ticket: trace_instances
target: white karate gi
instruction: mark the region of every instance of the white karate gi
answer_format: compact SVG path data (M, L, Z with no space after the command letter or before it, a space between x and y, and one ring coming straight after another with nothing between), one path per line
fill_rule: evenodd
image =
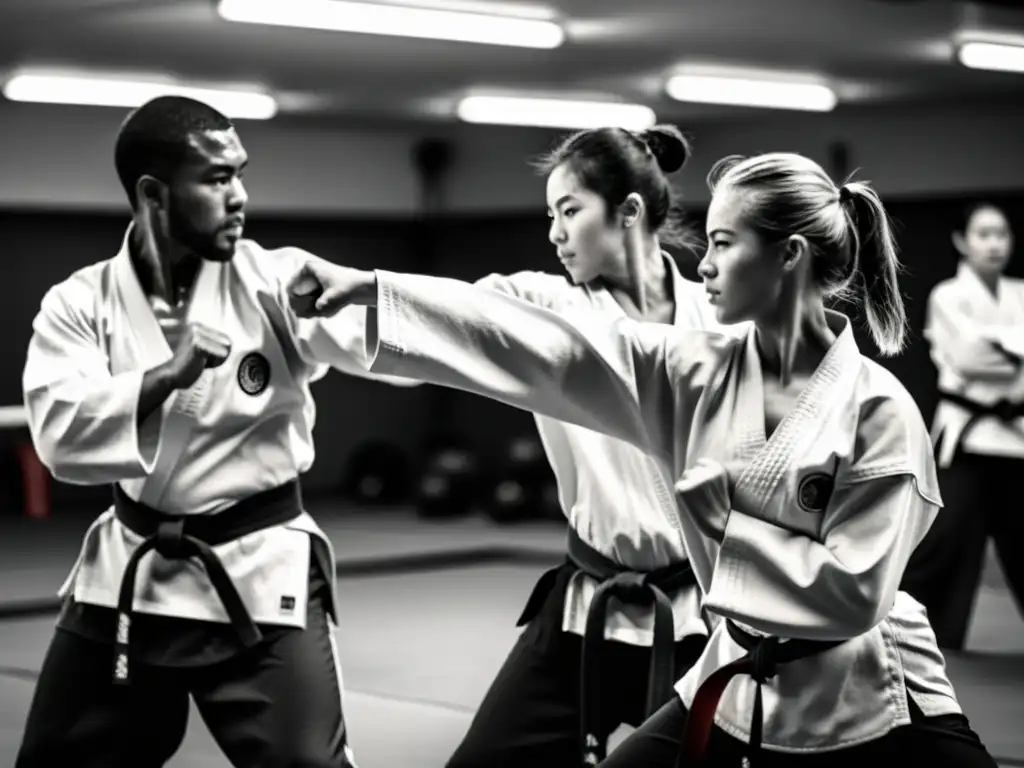
M925 335L930 345L931 357L938 370L938 387L959 394L972 401L987 405L1002 399L1018 402L1024 401L1024 366L1014 363L998 351L997 346L1024 359L1024 280L1000 276L995 296L983 283L978 275L967 265L960 264L956 276L939 283L929 296ZM967 453L1024 459L1024 416L1008 424L995 417L983 417L963 436L963 431L972 414L956 403L940 400L933 419L932 434L940 467L948 467L958 446Z
M747 462L731 504L694 506L678 499L679 525L708 610L750 631L788 638L847 639L841 646L784 666L764 687L764 747L805 753L845 747L876 738L909 722L908 693L928 716L960 712L922 605L897 589L905 564L941 506L927 430L913 400L893 374L859 354L848 319L829 312L829 322L838 337L789 416L766 441L761 371L753 330L742 339L620 319L602 326L592 315L558 314L460 281L378 272L378 308L368 311L367 338L374 372L420 379L465 390L627 440L648 453L681 493L700 459ZM683 702L690 707L696 688L712 671L746 654L718 621L701 660L676 685ZM747 676L729 683L716 714L716 724L738 738L748 740L755 685Z
M309 385L333 367L350 374L368 377L363 356L363 310L354 307L328 320L296 319L284 295L287 281L312 255L294 247L268 251L248 239L238 242L235 258L228 263L202 262L185 318L176 318L167 307L152 306L143 292L127 252L130 228L116 257L84 268L47 292L33 326L22 382L28 422L40 459L59 481L84 485L119 484L129 497L168 514L211 514L256 493L296 479L314 462L312 434L316 411ZM307 513L289 523L265 529L215 548L255 623L305 626L311 537L323 544L333 564L331 543ZM202 323L227 335L233 344L229 358L220 367L206 371L189 391L178 391L138 429L135 416L144 372L170 359L173 353L160 323L180 335L180 319ZM155 552L143 557L136 582L136 612L227 623L229 618L202 568L187 560L168 560ZM81 553L59 594L72 591L77 602L114 608L126 563L141 540L117 520L111 507L87 531Z

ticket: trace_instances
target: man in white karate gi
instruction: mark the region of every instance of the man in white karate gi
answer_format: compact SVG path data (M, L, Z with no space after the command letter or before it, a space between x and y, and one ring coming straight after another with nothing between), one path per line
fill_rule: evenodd
M242 237L247 199L242 176L248 157L231 121L208 105L183 98L162 96L130 113L117 138L114 162L134 212L120 249L113 258L85 267L47 291L35 320L23 377L24 397L36 450L53 477L71 484L112 486L114 504L93 523L61 594L65 601L37 683L16 767L147 768L165 765L184 739L191 695L214 738L234 766L340 767L354 765L342 710L342 679L333 632L336 620L332 545L303 507L298 477L312 465L314 408L309 385L331 367L364 377L362 311L328 320L297 319L285 299L285 282L313 256L297 248L267 250Z

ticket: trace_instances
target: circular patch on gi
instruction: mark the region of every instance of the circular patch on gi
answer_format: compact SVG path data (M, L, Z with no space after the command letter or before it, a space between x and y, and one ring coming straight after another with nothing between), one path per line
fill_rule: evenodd
M833 478L825 473L816 473L807 476L799 483L797 498L800 508L804 511L810 513L824 513L833 489Z
M258 352L253 352L246 355L240 362L237 376L240 387L247 395L258 396L267 388L270 380L270 365L266 358Z

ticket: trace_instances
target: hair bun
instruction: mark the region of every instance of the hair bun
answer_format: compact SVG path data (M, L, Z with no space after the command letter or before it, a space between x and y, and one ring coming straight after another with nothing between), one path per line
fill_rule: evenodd
M679 129L674 125L657 125L642 132L640 136L650 148L660 168L666 173L672 173L681 169L687 161L691 153L690 145Z

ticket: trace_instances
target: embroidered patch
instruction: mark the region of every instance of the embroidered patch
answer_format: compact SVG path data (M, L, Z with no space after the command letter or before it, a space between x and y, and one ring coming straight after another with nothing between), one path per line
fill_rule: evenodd
M800 482L797 497L798 503L803 512L814 513L820 513L824 512L833 491L833 478L829 475L822 473L816 473L807 476Z
M266 358L258 352L253 352L245 356L240 362L237 376L240 387L247 395L256 396L266 390L270 380L270 365Z
M293 612L295 608L295 598L291 596L282 596L280 600L280 609L282 612L289 613Z

